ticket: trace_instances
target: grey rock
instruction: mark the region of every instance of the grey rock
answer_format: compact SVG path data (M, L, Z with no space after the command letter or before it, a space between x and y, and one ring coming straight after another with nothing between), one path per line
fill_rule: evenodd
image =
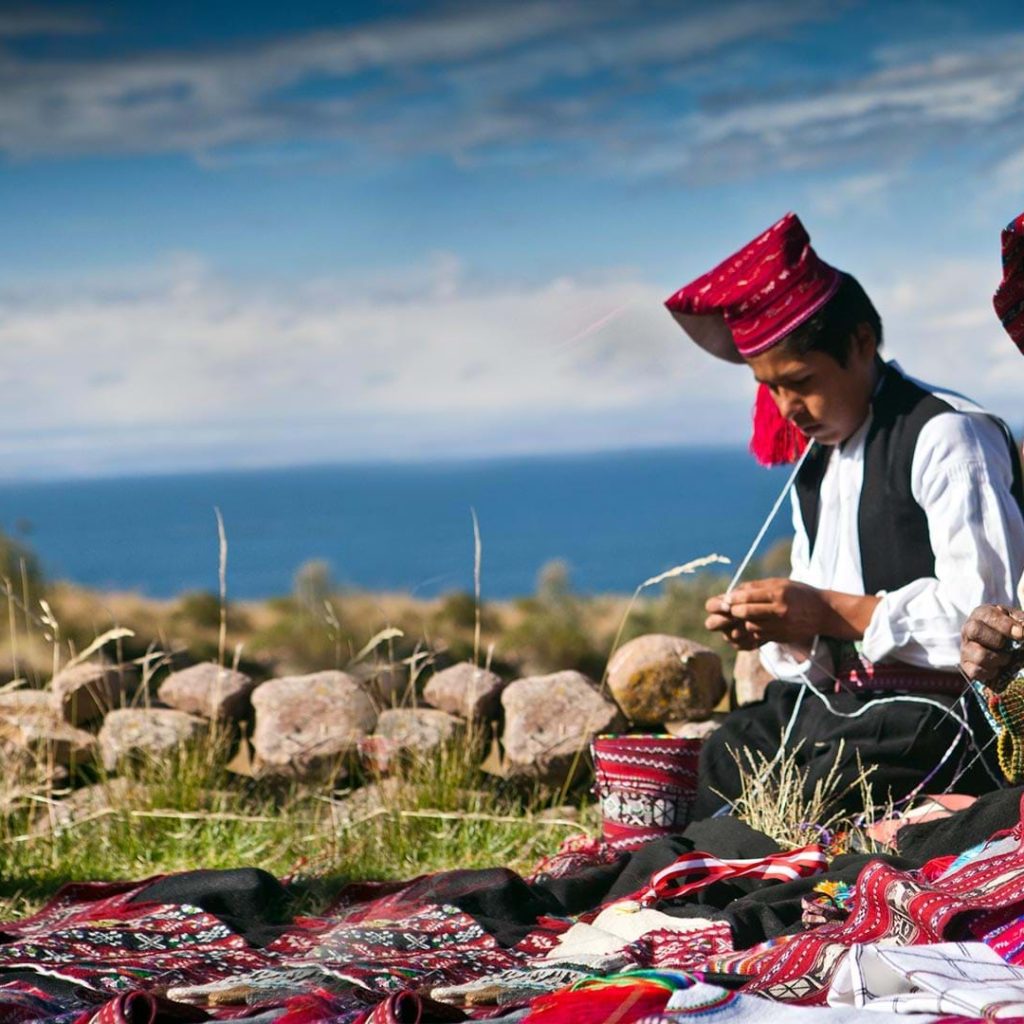
M197 664L171 674L162 682L158 690L158 696L161 702L175 709L210 719L235 720L245 717L250 707L250 695L255 685L254 681L243 673L222 667L213 661Z
M759 650L737 652L734 670L734 692L736 705L740 706L761 700L767 685L774 678L761 663Z
M385 710L379 715L374 735L392 742L398 750L418 754L432 753L444 743L456 736L464 725L459 719L443 711L430 708L398 708Z
M207 727L207 723L201 719L178 710L165 708L123 708L110 711L105 718L98 737L103 765L109 771L114 771L120 761L129 757L141 757L158 758L199 737Z
M85 663L62 670L54 677L50 685L52 707L74 726L87 725L101 720L108 711L121 707L138 684L138 672L132 665L109 665L101 663Z
M643 725L658 725L666 722L699 721L707 719L726 692L720 657L708 647L684 638L660 634L648 634L634 639L617 650L608 664L608 686L627 719Z
M696 722L690 721L665 723L665 731L671 735L678 738L703 740L720 727L725 715L718 714L704 721Z
M462 662L434 674L424 688L424 699L434 707L476 723L490 721L497 717L500 705L500 696L505 685L501 677L470 662Z
M65 767L84 764L94 760L97 750L97 739L90 733L69 724L48 705L44 708L35 707L15 712L0 710L0 743L6 752L27 767L30 758L40 765L51 763Z
M252 738L257 770L262 774L284 776L306 782L345 777L345 759L376 726L377 716L372 700L355 678L341 671L325 671L307 675L286 677L270 680L256 687L251 697L255 713L255 725Z
M41 759L31 751L0 739L0 762L3 766L3 786L0 792L0 813L24 810L26 797L35 798L66 787L70 780L69 768L48 759Z
M358 741L359 754L365 766L380 775L386 774L399 763L417 759L424 760L436 755L440 747L465 727L460 719L434 708L392 708L380 712L374 734Z
M587 747L595 735L608 731L620 724L620 715L615 705L603 697L590 679L577 671L564 671L546 675L521 678L510 683L502 690L501 701L505 715L503 739L505 773L511 777L534 779L553 786L562 783L570 771L585 764Z

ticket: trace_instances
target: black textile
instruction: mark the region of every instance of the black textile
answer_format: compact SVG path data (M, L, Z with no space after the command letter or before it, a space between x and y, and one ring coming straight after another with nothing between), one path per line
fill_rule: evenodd
M1013 828L1020 820L1021 801L1024 796L1024 787L1019 786L986 793L969 807L946 818L903 827L897 835L897 846L901 856L920 866L933 858L959 854L984 841L997 832Z
M421 877L401 890L401 900L413 907L429 903L453 905L471 916L503 946L512 946L534 929L537 918L549 914L561 915L567 912L558 901L542 887L532 886L516 873L503 867L486 869L449 871ZM576 897L582 905L589 906L589 899L599 897L609 883L604 869L597 869L577 879ZM617 865L610 865L610 875L614 877Z
M157 881L140 891L130 902L154 902L168 904L190 904L212 914L253 945L263 947L280 935L286 918L288 898L286 890L274 876L257 867L225 870L198 870L171 875Z
M807 774L805 794L809 799L816 785L840 762L838 793L842 793L859 776L858 756L863 767L876 766L869 780L875 802L903 798L932 771L957 737L960 726L935 706L916 703L886 703L853 719L833 715L813 693L805 693L787 746ZM774 680L767 686L764 699L731 712L720 727L705 740L700 754L699 787L693 817L708 818L741 794L739 767L730 751L748 750L769 757L775 755L804 686ZM964 763L975 762L956 782L956 791L973 795L990 791L994 784L985 764L999 778L993 744L982 758L974 759L974 750L962 739L961 750L953 754L928 784L930 791L943 792L959 771L962 751L967 753ZM891 694L825 693L831 708L847 715ZM975 736L988 739L992 732L973 699L967 702L967 715ZM862 808L861 788L855 787L835 803L851 813ZM943 705L954 704L950 697L929 698ZM841 760L838 747L845 740Z
M669 864L684 852L700 851L724 859L756 859L780 852L780 846L773 840L736 818L725 816L691 823L678 838L663 839L648 844L633 853L616 882L609 889L607 900L624 898L644 888L653 874ZM758 879L732 879L718 882L689 894L686 899L695 906L721 908L750 893L775 883ZM668 856L674 847L679 852Z
M80 984L30 969L0 969L0 985L20 981L30 984L48 996L71 1004L78 1000L84 1005L95 1002L96 993Z
M726 859L760 858L779 851L778 843L731 816L696 820L680 835L655 840L607 865L595 865L567 878L540 878L530 883L508 869L444 872L415 881L401 892L411 905L432 902L452 904L471 916L503 946L512 946L533 930L539 917L577 915L645 888L652 875L685 853L698 850ZM799 929L803 897L822 881L853 883L868 860L881 859L900 869L916 868L934 857L959 853L1018 822L1024 787L989 793L971 807L943 820L905 827L899 834L900 856L850 855L835 858L828 873L786 883L747 879L720 882L691 894L683 904L661 903L657 908L673 916L710 918L729 922L738 950L782 933ZM189 903L210 912L255 945L265 945L280 933L287 893L277 880L259 868L221 871L194 871L167 877L143 889L132 902Z
M529 883L512 871L502 868L443 872L418 879L402 890L402 900L414 905L441 903L453 905L471 916L503 946L513 946L535 928L537 919L545 915L570 916L598 908L604 903L631 895L645 887L654 873L674 862L680 855L697 849L725 858L755 858L780 851L777 843L738 820L725 817L711 821L694 823L678 836L669 836L648 843L635 852L623 854L610 864L596 865L565 878L540 877ZM773 883L756 880L717 883L697 895L714 906L724 906L732 900L762 886Z

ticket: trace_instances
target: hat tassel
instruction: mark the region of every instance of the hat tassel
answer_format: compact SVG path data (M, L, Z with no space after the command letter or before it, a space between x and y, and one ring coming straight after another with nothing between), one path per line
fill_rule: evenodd
M807 438L799 429L781 415L768 387L764 384L759 384L753 412L753 432L750 443L750 451L762 466L776 466L794 462L803 452L807 445Z

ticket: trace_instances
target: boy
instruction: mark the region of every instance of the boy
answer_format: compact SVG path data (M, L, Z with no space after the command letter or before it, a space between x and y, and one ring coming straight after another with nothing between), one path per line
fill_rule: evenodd
M761 702L735 710L703 746L695 817L711 815L741 795L742 781L735 755L744 749L770 759L784 745L806 773L806 795L836 767L843 806L855 808L861 793L848 787L859 775L858 754L876 799L903 799L925 782L935 791L956 780L958 791L981 792L995 785L990 758L976 755L989 736L958 671L960 626L973 606L1006 601L1024 564L1024 490L1012 440L1005 425L962 396L912 380L896 363L881 360L882 326L877 311L856 280L818 258L799 219L791 213L724 262L671 297L666 305L693 339L717 356L748 365L758 383L752 451L766 465L795 460L811 442L793 492L794 539L790 579L752 580L707 601L708 629L720 631L736 648L760 648L762 660L775 677Z

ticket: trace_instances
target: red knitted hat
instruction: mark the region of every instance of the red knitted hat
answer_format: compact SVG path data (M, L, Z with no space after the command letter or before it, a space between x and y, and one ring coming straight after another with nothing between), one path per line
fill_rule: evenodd
M1003 279L996 291L993 300L996 312L1005 328L1020 350L1024 353L1024 214L1021 214L1004 229L1002 236Z
M692 339L718 357L738 364L769 349L822 308L836 292L843 274L819 258L811 246L806 230L796 215L790 212L770 228L707 273L681 288L665 302L668 309ZM763 385L758 389L751 450L762 464L773 465L793 461L806 447L806 437L780 415L768 390Z

